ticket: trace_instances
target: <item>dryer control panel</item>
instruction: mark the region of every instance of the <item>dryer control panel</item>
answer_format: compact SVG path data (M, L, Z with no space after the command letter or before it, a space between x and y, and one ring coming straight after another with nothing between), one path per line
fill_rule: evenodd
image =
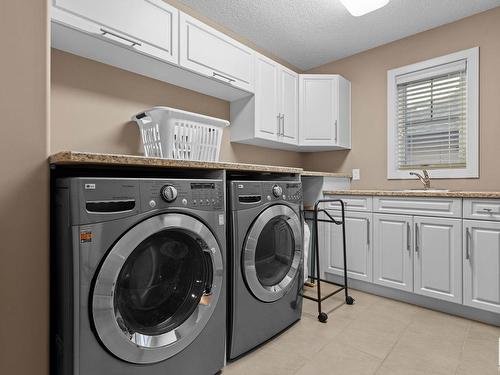
M302 185L300 182L288 181L234 181L231 183L232 193L232 206L234 210L237 207L243 208L261 204L283 201L296 204L302 204Z

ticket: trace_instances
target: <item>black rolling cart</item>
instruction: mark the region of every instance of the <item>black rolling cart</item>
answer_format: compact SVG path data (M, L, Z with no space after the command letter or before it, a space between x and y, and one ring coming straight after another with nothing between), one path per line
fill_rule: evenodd
M308 277L316 283L317 293L317 298L303 295L304 298L317 302L318 308L318 320L323 323L327 323L328 315L322 309L321 305L323 301L344 290L345 294L345 300L346 304L350 305L354 304L354 300L348 293L347 264L346 249L345 216L345 211L344 202L339 199L321 199L315 202L314 208L304 210L304 220L312 222L313 226L311 236L312 244L311 245L314 269ZM344 283L341 284L320 278L320 264L318 226L318 222L324 222L342 226L342 231L344 278ZM334 219L327 208L324 208L324 205L333 202L339 202L341 207L341 221ZM332 285L338 286L339 288L325 296L321 296L321 283L326 283ZM319 213L324 213L327 218L319 218Z

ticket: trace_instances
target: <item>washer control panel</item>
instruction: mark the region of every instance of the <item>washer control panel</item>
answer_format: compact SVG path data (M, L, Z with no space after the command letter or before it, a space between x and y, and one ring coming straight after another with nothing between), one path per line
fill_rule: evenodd
M242 208L262 204L281 201L300 204L302 201L302 185L300 182L282 181L275 181L271 182L265 181L233 181L232 184L233 198L233 207L238 207Z
M220 210L224 209L224 195L223 182L220 180L190 180L172 179L166 180L158 179L145 179L141 181L141 191L143 206L143 210L159 209L170 207L183 207L209 211Z

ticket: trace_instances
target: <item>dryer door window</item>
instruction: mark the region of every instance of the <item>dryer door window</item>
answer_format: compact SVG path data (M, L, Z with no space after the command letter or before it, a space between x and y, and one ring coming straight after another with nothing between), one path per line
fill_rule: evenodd
M165 214L150 218L134 227L115 244L105 259L98 274L93 292L92 311L96 330L101 341L110 351L123 360L135 363L152 363L164 360L176 354L192 342L202 330L213 312L219 296L223 278L222 258L218 244L210 230L201 222L189 216L181 214Z
M262 230L257 243L255 253L255 262L256 274L259 281L263 286L270 287L279 284L287 274L290 269L294 256L295 242L293 231L288 223L288 217L284 216L273 217Z
M284 205L276 205L268 208L259 215L248 232L243 251L243 270L248 287L255 297L265 302L272 302L277 300L287 293L298 275L302 257L302 232L299 217L292 209Z

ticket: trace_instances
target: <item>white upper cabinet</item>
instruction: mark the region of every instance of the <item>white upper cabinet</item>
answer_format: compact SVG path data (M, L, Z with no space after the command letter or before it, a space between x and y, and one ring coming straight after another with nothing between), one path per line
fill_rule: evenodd
M231 140L235 142L251 144L260 146L291 150L296 149L298 142L298 74L270 59L256 52L255 59L255 95L250 98L245 98L231 103Z
M294 72L281 66L279 73L279 87L280 103L282 120L280 136L282 141L288 143L297 144L298 140L298 75Z
M462 220L455 219L415 216L414 221L414 235L415 239L414 250L414 293L462 304Z
M255 66L256 76L255 87L256 91L255 96L255 116L256 136L266 139L273 140L277 140L278 134L280 133L281 125L278 78L279 78L279 67L277 63L258 54L255 60Z
M198 20L181 12L180 15L180 57L179 61L181 66L201 74L245 90L252 93L254 89L254 51L224 34L212 28Z
M304 146L303 149L307 151L307 146L312 146L310 150L345 149L351 149L350 82L338 75L328 75L306 74L300 75L299 86L299 145Z
M137 51L169 62L178 63L178 10L160 0L56 0L52 0L52 19L57 22L80 30L102 39L106 39L114 43L120 44Z
M491 221L463 220L463 233L464 251L463 258L464 278L463 282L464 294L464 304L470 306L498 313L500 313L500 223Z

